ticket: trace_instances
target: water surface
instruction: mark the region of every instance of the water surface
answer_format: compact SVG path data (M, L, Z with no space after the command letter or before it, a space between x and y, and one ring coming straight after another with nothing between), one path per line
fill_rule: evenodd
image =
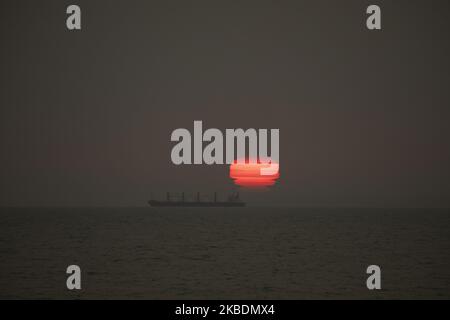
M450 211L433 209L358 209L258 208L179 208L175 209L127 208L2 208L0 214L0 298L79 299L99 298L114 299L237 299L386 298L450 298ZM66 267L73 263L82 268L82 291L71 292L66 289ZM382 267L382 291L369 291L366 287L366 267L372 263Z

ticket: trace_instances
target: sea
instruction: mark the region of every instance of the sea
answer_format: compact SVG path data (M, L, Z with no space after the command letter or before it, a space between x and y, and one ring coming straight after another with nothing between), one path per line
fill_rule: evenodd
M236 208L0 208L0 299L450 299L450 209L304 208L258 207ZM75 264L81 268L81 290L67 290L67 267ZM380 267L381 290L367 289L367 267L374 264Z

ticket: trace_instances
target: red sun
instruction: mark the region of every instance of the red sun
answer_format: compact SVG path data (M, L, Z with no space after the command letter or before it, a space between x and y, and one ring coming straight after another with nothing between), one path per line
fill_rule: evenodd
M259 187L269 187L274 185L276 181L279 177L279 163L237 163L236 161L230 165L230 176L234 181L235 184L242 187L258 188Z

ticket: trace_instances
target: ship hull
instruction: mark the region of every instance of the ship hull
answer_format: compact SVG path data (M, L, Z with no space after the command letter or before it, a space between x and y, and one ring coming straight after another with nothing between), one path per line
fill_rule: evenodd
M151 200L150 202L149 200L149 205L153 207L244 207L246 203L242 202L193 202L171 201L163 201Z

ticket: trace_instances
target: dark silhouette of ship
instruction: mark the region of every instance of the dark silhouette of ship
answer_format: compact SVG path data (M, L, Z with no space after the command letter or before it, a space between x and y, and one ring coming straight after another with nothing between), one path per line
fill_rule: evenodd
M148 201L149 205L153 207L243 207L247 204L241 200L238 192L233 193L229 195L226 201L218 201L217 192L214 193L214 199L205 201L201 200L200 194L198 191L195 200L187 200L183 191L181 198L177 197L172 197L170 193L171 192L167 192L165 201L157 200L153 200Z

